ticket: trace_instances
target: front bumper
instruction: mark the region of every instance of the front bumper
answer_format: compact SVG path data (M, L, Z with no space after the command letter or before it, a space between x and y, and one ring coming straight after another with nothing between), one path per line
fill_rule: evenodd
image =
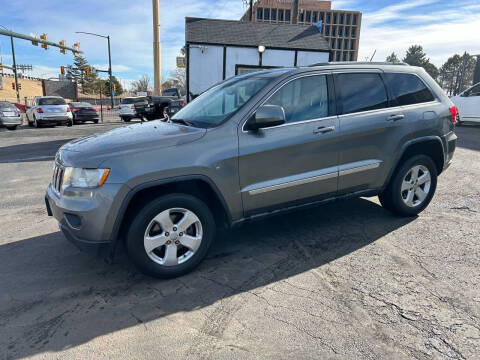
M107 255L113 250L111 236L113 227L113 223L112 219L116 219L111 208L115 197L119 190L121 185L113 184L104 184L101 188L93 189L65 189L61 195L49 185L46 192L45 201L48 215L54 217L59 223L59 227L67 239L81 250L99 255Z

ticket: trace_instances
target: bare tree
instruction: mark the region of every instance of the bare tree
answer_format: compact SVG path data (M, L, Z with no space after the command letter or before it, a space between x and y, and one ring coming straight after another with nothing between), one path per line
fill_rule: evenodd
M150 82L151 82L150 78L148 74L143 74L140 78L139 80L135 81L132 82L132 90L135 92L146 92L150 90Z

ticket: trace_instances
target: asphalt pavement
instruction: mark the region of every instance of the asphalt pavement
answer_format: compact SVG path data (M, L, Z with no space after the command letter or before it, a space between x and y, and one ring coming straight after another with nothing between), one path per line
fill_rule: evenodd
M313 209L273 218L221 233L205 261L193 273L177 279L161 281L143 276L131 264L125 255L120 255L112 266L100 259L80 252L61 235L54 219L46 216L43 195L51 176L53 154L64 141L125 124L101 124L48 129L22 129L0 133L0 287L0 359L92 359L317 359L321 358L356 359L468 359L479 358L480 347L480 127L462 127L457 130L459 139L453 165L439 178L437 192L430 206L416 218L397 218L381 208L376 198L341 201Z

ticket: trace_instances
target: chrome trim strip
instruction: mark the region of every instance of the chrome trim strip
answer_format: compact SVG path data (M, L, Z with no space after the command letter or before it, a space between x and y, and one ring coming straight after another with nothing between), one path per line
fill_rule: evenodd
M361 166L343 170L339 171L339 176L347 175L352 174L359 172L365 171L378 168L380 166L381 162L376 162L378 163L374 163Z
M337 171L332 173L321 175L307 178L274 185L248 191L249 195L254 195L261 194L266 192L278 190L309 183L334 178L338 176Z

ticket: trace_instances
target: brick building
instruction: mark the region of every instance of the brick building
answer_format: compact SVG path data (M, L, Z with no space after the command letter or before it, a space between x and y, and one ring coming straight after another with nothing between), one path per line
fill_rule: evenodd
M331 1L309 0L299 0L299 7L298 24L312 24L322 20L322 33L330 44L331 50L330 61L357 61L362 16L361 12L356 11L331 9ZM258 22L281 23L291 23L291 17L293 0L259 0L254 2L253 9L253 21ZM249 21L249 11L247 10L241 20L244 21Z

